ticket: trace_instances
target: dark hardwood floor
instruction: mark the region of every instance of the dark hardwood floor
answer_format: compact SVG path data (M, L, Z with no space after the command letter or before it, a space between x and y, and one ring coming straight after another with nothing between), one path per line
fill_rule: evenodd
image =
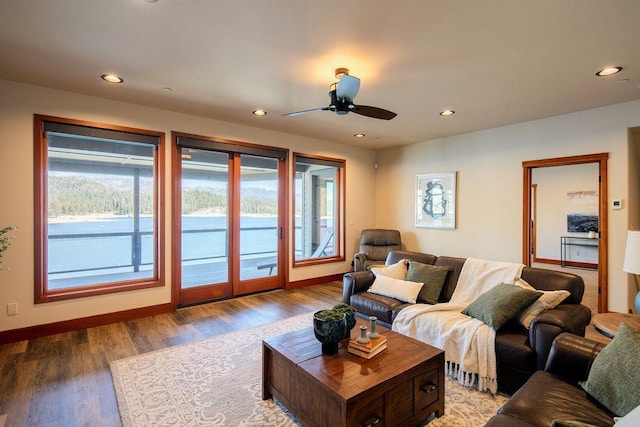
M288 317L330 307L340 302L342 289L340 281L288 291L274 291L180 309L174 313L160 315L14 343L0 345L0 426L2 426L2 414L6 414L5 426L119 426L120 422L109 367L111 361L269 323Z

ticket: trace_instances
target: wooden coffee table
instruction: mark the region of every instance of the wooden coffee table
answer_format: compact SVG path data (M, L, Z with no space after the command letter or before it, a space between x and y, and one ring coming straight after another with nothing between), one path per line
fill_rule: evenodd
M392 426L415 425L433 413L437 416L444 415L444 351L387 329L378 325L378 332L386 334L388 348L369 360L347 352L347 340L341 343L337 354L329 356L322 355L321 345L315 338L312 327L290 332L263 340L263 365L262 398L268 399L274 396L306 426L361 426L365 425ZM357 325L352 332L353 337L358 329ZM358 324L367 324L359 318Z

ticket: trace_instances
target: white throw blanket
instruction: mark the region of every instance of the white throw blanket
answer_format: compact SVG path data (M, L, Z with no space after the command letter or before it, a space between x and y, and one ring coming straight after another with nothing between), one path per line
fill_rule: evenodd
M434 305L424 304L416 304L403 309L393 322L392 330L417 339L444 350L446 363L446 375L457 379L462 385L471 386L477 385L480 391L488 390L495 395L497 391L497 376L495 346L496 331L481 321L461 313L463 309L480 295L500 283L513 284L516 278L520 277L524 265L468 258L463 265L455 290L449 303L443 303Z

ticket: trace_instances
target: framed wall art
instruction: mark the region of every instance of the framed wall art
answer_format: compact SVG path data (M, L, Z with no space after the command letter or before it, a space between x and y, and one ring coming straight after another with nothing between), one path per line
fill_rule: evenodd
M420 227L450 229L456 229L456 172L449 172L445 173L438 173L417 175L416 180L415 223L416 227Z
M586 232L598 230L598 209L599 198L597 189L589 191L573 191L567 193L567 232Z

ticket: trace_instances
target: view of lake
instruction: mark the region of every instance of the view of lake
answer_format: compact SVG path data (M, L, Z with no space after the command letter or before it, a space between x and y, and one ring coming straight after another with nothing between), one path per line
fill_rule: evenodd
M81 238L85 234L133 233L133 219L129 217L110 218L49 223L49 236L74 235L73 237L57 238L50 238L48 245L48 269L50 273L78 270L106 268L131 265L132 235L125 235ZM228 238L227 233L227 218L219 216L188 216L183 218L183 260L194 260L208 258L225 257ZM242 231L240 240L241 254L270 254L276 251L276 237L277 218L273 216L241 216ZM142 260L143 264L152 262L151 236L142 236ZM152 232L152 218L143 216L140 220L140 232ZM212 231L194 232L200 230Z

